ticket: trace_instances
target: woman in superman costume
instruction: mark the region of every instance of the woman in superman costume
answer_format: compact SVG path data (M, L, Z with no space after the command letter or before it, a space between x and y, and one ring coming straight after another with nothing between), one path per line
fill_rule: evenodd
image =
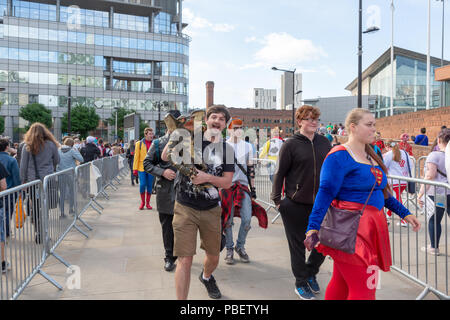
M391 263L391 255L387 222L383 212L385 206L413 226L414 231L418 231L420 227L419 221L397 200L392 196L392 192L387 182L387 170L383 162L375 153L369 145L375 138L375 117L366 109L353 109L347 116L345 124L350 135L347 143L333 148L329 153L323 164L320 179L320 185L310 217L307 232L307 240L320 229L321 224L330 205L341 209L354 210L362 209L376 180L375 188L361 217L357 233L355 253L351 254L320 244L316 245L317 250L323 254L331 256L334 262L332 277L327 287L325 300L375 300L376 284L372 281L374 272L380 269L386 272L390 270Z

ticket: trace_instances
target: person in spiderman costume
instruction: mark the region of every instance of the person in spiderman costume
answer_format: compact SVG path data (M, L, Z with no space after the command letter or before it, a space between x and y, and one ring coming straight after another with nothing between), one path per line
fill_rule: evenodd
M135 144L135 150L133 166L133 172L134 176L139 176L140 193L141 199L141 203L138 210L143 210L145 205L149 210L153 210L152 209L150 202L152 191L154 176L144 170L144 166L143 163L148 151L150 148L154 135L153 128L146 128L144 131L144 138Z

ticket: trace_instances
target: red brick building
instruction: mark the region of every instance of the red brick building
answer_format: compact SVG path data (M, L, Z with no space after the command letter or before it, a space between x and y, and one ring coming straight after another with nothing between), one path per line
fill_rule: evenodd
M281 136L284 137L291 136L293 133L292 118L292 110L262 110L258 109L238 108L228 108L233 118L237 118L241 119L244 123L244 130L252 128L258 131L258 129L266 129L269 133L272 128L279 126L281 130Z

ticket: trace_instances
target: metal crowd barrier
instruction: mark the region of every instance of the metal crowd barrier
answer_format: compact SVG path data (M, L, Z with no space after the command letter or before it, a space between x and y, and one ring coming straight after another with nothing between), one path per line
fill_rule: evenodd
M91 190L92 189L91 184L94 184L94 187L99 187L98 180L101 180L101 176L94 181L92 181L95 177L91 176L92 167L95 165L91 162L75 167L75 196L76 210L77 214L76 219L83 223L90 231L93 228L85 222L81 217L86 211L90 208L94 209L97 213L101 214L102 206L95 200ZM76 225L73 226L86 237L89 236L84 232ZM94 202L98 205L96 206L92 203Z
M402 226L400 219L393 214L388 218L391 242L393 269L413 281L424 287L423 291L416 299L421 300L431 292L441 299L450 299L449 292L449 247L448 238L449 234L448 221L450 198L445 194L450 194L450 184L442 183L421 179L396 176L388 176L389 183L399 191L405 188L403 192L403 200L409 196L404 196L409 193L413 197L413 201L402 201L406 208L420 220L421 228L416 234L409 225ZM435 247L439 247L439 255L427 253L428 248L432 241ZM418 194L423 185L424 191L424 197L418 200ZM408 182L414 182L415 190L408 190ZM423 207L419 201L423 200Z
M71 265L54 252L56 248L75 224L76 220L75 201L74 197L75 195L74 185L75 181L74 176L74 169L71 168L46 176L43 181L44 195L44 211L47 215L47 220L45 233L46 237L46 252L48 255L52 255L68 267Z
M442 196L450 193L450 184L442 183L421 179L423 176L426 157L422 157L411 163L412 177L388 176L389 183L399 191L401 201L408 210L418 218L421 224L421 229L416 234L408 224L403 227L399 217L393 214L388 218L391 245L392 261L392 269L425 288L416 299L423 299L431 292L441 299L450 299L449 292L449 262L450 248L448 243L450 232L448 225L450 216L450 196ZM275 164L274 161L258 159L253 159L256 164L255 184L258 197L257 201L266 206L268 211L271 207L277 210L270 198L272 187L270 176L272 172L268 167L268 163ZM439 255L430 254L427 251L432 239L435 246L439 242ZM423 206L418 198L419 190L424 185ZM416 190L409 190L407 182L412 182ZM274 224L280 213L272 220Z
M275 171L276 161L266 159L262 159L252 158L255 165L255 185L257 196L257 201L265 206L267 213L270 209L274 209L278 214L273 218L272 223L276 221L280 215L276 207L270 197L272 189L272 183L271 178Z
M1 259L7 263L7 269L0 279L0 300L11 299L15 299L20 295L36 274L40 274L59 289L63 288L41 269L47 258L46 249L46 233L47 217L44 204L45 195L42 182L39 179L5 191L0 193L0 200L2 205L0 219L0 227L2 231L1 241L4 248Z
M43 181L38 180L7 190L0 192L0 224L2 251L1 261L7 261L7 269L0 277L0 300L17 299L29 284L36 274L40 274L57 288L63 290L62 286L45 273L42 269L49 256L53 256L67 267L71 265L54 252L73 227L87 237L89 236L76 225L77 221L82 222L89 230L93 230L81 217L90 207L100 214L103 207L96 201L96 197L104 191L105 186L111 185L112 180L118 181L118 175L127 175L128 166L121 166L119 162L120 156L101 159L46 176Z
M415 173L417 174L413 175L415 178L422 179L424 178L425 164L425 163L427 156L421 156L423 157L419 157L416 161L415 169Z
M108 201L109 199L109 197L107 193L105 192L104 187L106 184L106 177L103 171L103 159L99 159L92 161L92 164L98 168L100 174L100 178L96 181L98 181L98 194L95 198L96 199L98 195L100 195L104 196Z
M104 176L103 183L104 183L103 188L104 191L107 187L111 187L113 190L117 190L117 188L114 184L113 182L114 178L114 173L116 172L116 168L115 164L117 163L117 156L113 156L115 157L107 157L102 159L103 161L103 165L102 176Z

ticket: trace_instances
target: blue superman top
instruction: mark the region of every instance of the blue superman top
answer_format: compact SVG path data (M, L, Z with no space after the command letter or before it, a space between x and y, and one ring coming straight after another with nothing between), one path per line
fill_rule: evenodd
M307 231L314 230L319 230L322 222L331 203L334 199L364 204L368 197L376 179L378 179L373 192L367 204L380 210L385 207L394 212L403 218L411 214L398 200L391 196L387 199L384 199L383 189L387 186L387 178L381 167L375 166L373 169L371 165L357 162L343 146L338 149L331 150L324 162L321 170L320 179L320 185L309 220Z

